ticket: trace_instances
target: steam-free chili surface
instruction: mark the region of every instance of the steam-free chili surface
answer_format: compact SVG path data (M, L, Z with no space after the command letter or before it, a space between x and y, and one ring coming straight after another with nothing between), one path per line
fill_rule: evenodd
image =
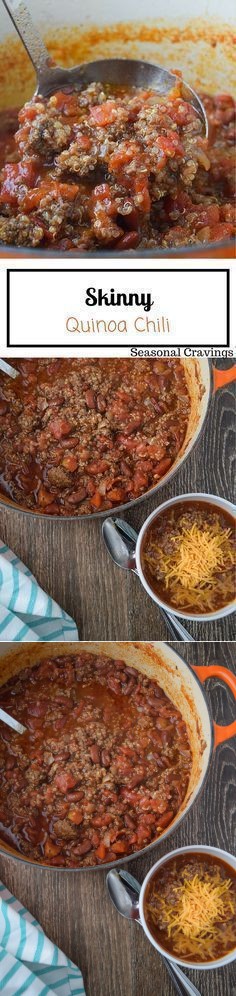
M186 961L202 963L224 957L235 947L236 929L236 872L227 863L217 856L204 853L191 852L178 855L170 859L156 870L148 883L144 901L144 912L147 925L155 940L169 953ZM193 912L194 920L187 925L181 898L186 887L192 890L192 904L187 908ZM206 903L204 908L204 884L206 888L206 901L208 890L213 897L209 915L209 908ZM215 899L219 887L222 892L222 902L219 907ZM201 905L201 890L197 887L203 885ZM194 904L194 891L196 895L196 901ZM214 917L214 904L216 912Z
M209 119L209 140L203 138L201 121L194 108L183 99L180 81L166 99L160 98L155 91L145 91L134 88L113 88L94 83L80 92L59 92L48 99L34 98L18 113L19 128L14 139L12 115L9 124L4 114L2 120L0 207L0 239L5 243L37 247L48 247L71 251L107 248L118 251L137 248L152 248L158 245L164 248L216 241L231 238L235 232L234 209L234 101L230 95L202 96Z
M178 360L84 359L55 359L19 360L14 358L14 365L21 374L15 381L2 375L0 383L0 437L1 441L0 476L0 490L25 507L49 514L68 515L84 514L109 509L137 497L156 484L172 465L185 438L190 408L190 402L183 366Z
M0 705L26 725L28 732L20 736L1 724L0 739L1 790L0 795L0 836L22 853L40 861L63 866L91 865L114 860L144 847L162 833L179 809L186 793L191 767L191 751L185 723L181 715L156 682L118 660L82 653L78 655L47 660L11 679L0 691Z
M235 593L236 535L234 518L229 512L206 501L180 501L165 509L151 522L143 541L141 555L142 565L147 581L154 592L171 607L193 614L214 612L233 602ZM216 544L219 539L219 555L208 568L208 544ZM183 542L186 537L189 562L187 576ZM197 553L200 558L197 564L199 573L196 574ZM213 556L216 549L213 545ZM203 539L204 546L200 547Z

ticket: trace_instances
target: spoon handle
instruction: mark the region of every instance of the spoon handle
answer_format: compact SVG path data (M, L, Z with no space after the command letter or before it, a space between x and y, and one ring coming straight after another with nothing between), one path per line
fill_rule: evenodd
M176 990L180 995L186 994L186 996L201 996L200 992L195 986L187 977L176 964L172 965L166 958L163 958L164 963L167 971L169 975L172 980Z
M27 7L23 0L3 0L4 5L14 25L23 44L27 51L35 70L38 78L44 72L54 65L53 61L50 56Z
M201 996L200 992L179 967L176 963L172 964L166 957L162 956L166 969L172 981L178 996ZM131 897L133 893L137 896L137 902L141 890L141 886L137 879L125 869L120 869L118 873L121 880L125 882L129 890ZM136 917L137 922L141 923L141 920Z
M15 368L2 359L0 359L0 370L4 373L11 377L13 379L17 378L19 375L19 371Z
M195 642L194 638L189 633L176 617L159 606L159 610L172 638L177 641L180 639L184 642ZM114 521L116 527L121 535L123 535L128 541L130 550L135 556L135 548L138 535L134 529L123 519L116 518ZM135 568L132 568L136 574Z
M1 720L7 725L13 729L17 732L22 734L26 731L26 727L24 726L15 719L12 716L5 712L5 710L0 709L0 720Z

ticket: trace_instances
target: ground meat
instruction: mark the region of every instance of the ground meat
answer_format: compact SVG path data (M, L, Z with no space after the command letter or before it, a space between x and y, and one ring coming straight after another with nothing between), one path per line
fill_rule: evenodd
M27 670L22 671L0 689L0 705L26 726L27 732L21 736L1 724L0 735L0 761L1 779L0 802L1 837L15 847L18 852L45 864L68 867L89 866L114 861L141 849L160 836L176 815L187 791L192 761L187 729L180 713L158 683L118 659L85 653L82 647L78 654L47 659Z
M61 118L57 116L55 109L49 113L43 109L43 113L39 113L35 118L31 125L27 130L25 127L16 134L16 141L21 151L25 154L29 155L33 152L40 155L41 157L52 158L52 154L57 152L64 148L70 139L71 133L71 129L69 125L63 122ZM24 137L21 135L24 130Z

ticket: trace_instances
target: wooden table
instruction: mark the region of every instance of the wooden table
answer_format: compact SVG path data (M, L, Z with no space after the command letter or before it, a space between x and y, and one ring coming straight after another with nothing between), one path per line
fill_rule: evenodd
M80 638L87 640L92 639L131 640L168 639L168 635L157 607L145 592L135 575L120 570L113 565L104 547L101 535L101 519L86 521L49 521L35 518L12 509L0 511L0 536L21 558L33 572L41 585L77 622ZM218 494L234 501L234 480L233 471L234 459L235 399L234 384L214 396L200 442L182 468L166 487L162 488L156 497L146 500L135 507L125 517L138 530L149 513L166 498L188 492L200 491ZM188 624L189 630L196 639L233 639L236 633L232 616L213 624ZM220 360L220 366L227 365L227 361Z
M80 967L83 972L87 996L173 996L173 989L159 956L149 943L140 927L123 920L112 907L105 888L105 873L100 870L95 872L53 871L28 866L11 858L0 857L0 877L6 885L40 922L47 933ZM236 794L235 744L232 740L216 749L205 788L179 829L164 843L148 854L129 864L130 870L141 882L152 864L162 855L175 847L190 844L211 844L230 851L234 850L233 829ZM216 660L236 671L235 662L235 644L201 644L189 645L178 643L174 647L189 663L206 664ZM202 996L235 996L235 965L230 965L227 969L210 972L188 972L199 989ZM205 685L214 717L219 722L230 723L233 718L233 703L230 695L218 680L212 679Z

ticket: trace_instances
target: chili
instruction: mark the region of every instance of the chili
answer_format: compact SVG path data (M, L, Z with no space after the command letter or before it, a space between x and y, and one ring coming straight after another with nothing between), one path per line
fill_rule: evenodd
M180 713L158 683L122 661L82 652L45 660L13 677L0 690L0 705L26 726L27 732L20 736L2 724L0 732L0 766L1 770L0 823L1 837L21 853L38 861L59 866L74 867L110 862L144 847L159 836L171 822L181 806L187 790L191 767L191 752L186 725Z

